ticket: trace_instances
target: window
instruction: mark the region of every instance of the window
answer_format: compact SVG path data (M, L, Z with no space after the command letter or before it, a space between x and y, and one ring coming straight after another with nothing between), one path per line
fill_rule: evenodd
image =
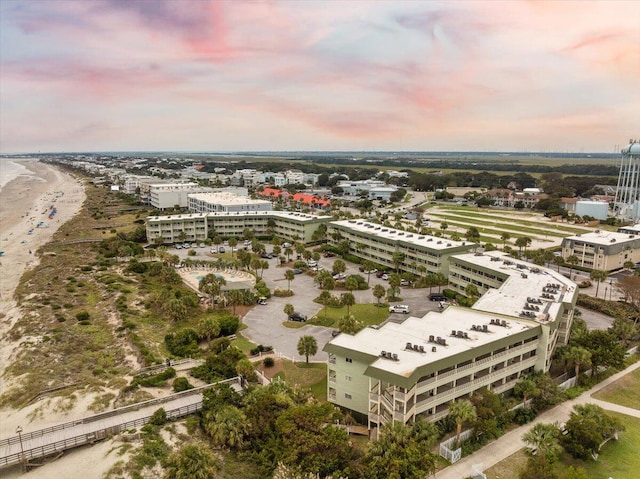
M352 396L351 394L345 393L345 398L350 400L351 398L352 400Z
M349 363L352 363L353 362L352 358L345 358L345 361Z
M345 378L346 381L352 381L352 377L348 375L346 375Z

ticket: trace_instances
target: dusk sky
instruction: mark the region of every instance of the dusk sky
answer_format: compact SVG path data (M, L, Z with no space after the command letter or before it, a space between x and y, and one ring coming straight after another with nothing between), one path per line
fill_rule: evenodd
M615 145L625 145L629 138L640 136L640 1L353 1L59 0L0 1L0 149L2 153L48 151L109 151L420 150L613 152Z

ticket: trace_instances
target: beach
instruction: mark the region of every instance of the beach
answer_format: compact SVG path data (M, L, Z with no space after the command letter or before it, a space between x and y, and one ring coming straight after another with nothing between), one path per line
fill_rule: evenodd
M8 341L8 333L19 318L21 313L13 298L15 290L23 273L39 263L38 248L48 243L59 227L74 216L80 210L85 198L84 189L80 181L56 168L51 165L32 160L19 161L10 166L8 160L4 159L0 161L2 184L0 192L0 251L4 251L0 258L0 393L10 386L4 376L4 370L11 362L18 343ZM3 418L0 422L0 438L15 434L15 421L9 418L14 415L3 412ZM24 427L30 422L26 417L20 422ZM51 204L55 205L56 212L51 218ZM20 410L14 420L20 421L19 415L26 410Z

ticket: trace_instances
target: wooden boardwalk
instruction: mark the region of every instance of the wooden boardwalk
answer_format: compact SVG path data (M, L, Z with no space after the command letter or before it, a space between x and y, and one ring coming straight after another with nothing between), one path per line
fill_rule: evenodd
M242 379L238 377L171 395L166 397L138 403L81 419L34 431L21 434L21 438L17 435L0 440L0 469L22 463L28 465L30 461L42 458L109 437L131 428L138 427L147 423L152 415L157 409L162 408L166 411L168 419L175 419L199 411L202 407L202 392L216 384L227 383L240 393L242 389Z

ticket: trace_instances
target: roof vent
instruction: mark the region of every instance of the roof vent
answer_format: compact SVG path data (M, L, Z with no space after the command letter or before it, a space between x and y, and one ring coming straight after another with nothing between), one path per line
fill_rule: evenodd
M412 349L412 343L408 342L407 341L405 349Z
M432 352L435 352L433 353L437 352L437 350L436 346L433 346L432 348Z

